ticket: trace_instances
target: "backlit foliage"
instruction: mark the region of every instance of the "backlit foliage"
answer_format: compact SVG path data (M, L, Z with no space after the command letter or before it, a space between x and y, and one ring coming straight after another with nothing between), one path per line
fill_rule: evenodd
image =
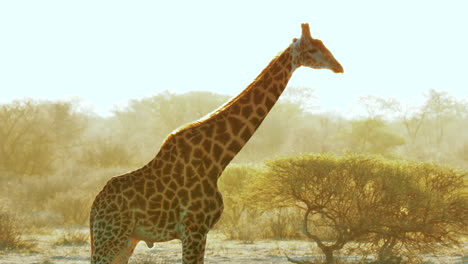
M251 192L251 202L256 203L265 208L298 207L304 212L303 232L322 249L330 264L333 257L333 252L342 248L347 243L353 241L366 241L381 249L379 258L383 260L392 256L394 248L418 249L429 246L433 243L442 243L459 244L462 231L468 223L468 203L463 193L466 189L463 178L467 173L427 163L422 163L385 160L377 157L348 155L343 157L328 155L306 155L296 157L277 159L267 164L267 171L259 177ZM324 242L323 229L332 231L334 235L333 242Z

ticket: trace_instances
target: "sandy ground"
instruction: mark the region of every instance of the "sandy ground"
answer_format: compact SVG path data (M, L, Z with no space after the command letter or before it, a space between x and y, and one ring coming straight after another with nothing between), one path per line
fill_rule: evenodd
M230 263L234 264L247 263L261 264L274 263L284 264L289 263L284 254L297 259L303 259L307 256L321 258L319 251L313 244L305 241L287 241L265 240L248 243L237 241L226 240L223 235L216 232L211 232L208 239L205 262L210 264L219 263ZM34 248L30 250L0 251L0 264L21 263L53 264L72 263L80 264L89 263L90 248L89 244L75 245L56 245L56 243L63 234L63 230L50 230L37 235L23 237L28 241L35 244ZM144 264L155 263L159 264L172 263L181 263L181 245L178 240L156 244L150 250L143 241L139 243L129 263L134 264ZM466 243L464 248L451 250L442 256L429 255L425 256L429 263L468 264L467 247ZM362 260L359 258L345 257L349 260ZM82 228L79 232L87 233L88 229Z

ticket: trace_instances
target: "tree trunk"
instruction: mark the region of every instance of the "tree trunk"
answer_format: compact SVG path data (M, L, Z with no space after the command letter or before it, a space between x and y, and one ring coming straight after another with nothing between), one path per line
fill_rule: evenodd
M321 248L321 249L325 255L326 259L326 263L329 264L333 264L333 250L329 247L325 247Z

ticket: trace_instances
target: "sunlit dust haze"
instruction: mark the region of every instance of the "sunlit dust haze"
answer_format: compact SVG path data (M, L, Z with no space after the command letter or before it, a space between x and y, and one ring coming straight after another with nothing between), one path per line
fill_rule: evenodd
M468 1L248 1L242 0L229 2L221 1L0 1L0 104L23 98L46 99L62 99L79 98L99 115L107 116L131 99L148 97L166 90L182 93L195 90L234 95L243 90L280 51L288 46L293 38L300 36L300 23L310 23L312 36L322 40L344 67L344 74L335 74L325 70L297 69L288 85L315 88L315 103L321 111L337 111L343 113L353 113L357 97L369 95L417 101L430 89L445 91L458 98L466 97L468 89L466 74L468 57L468 34L466 34Z

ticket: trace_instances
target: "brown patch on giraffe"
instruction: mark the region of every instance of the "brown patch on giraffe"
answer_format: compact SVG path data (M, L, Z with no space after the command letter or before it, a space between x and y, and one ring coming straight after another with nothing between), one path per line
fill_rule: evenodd
M180 203L181 205L179 198L176 196L175 196L172 201L171 204L171 208L174 209L179 208Z
M173 181L171 181L168 186L168 188L169 188L174 191L176 191L178 187L178 185Z
M249 127L247 126L245 126L243 132L241 134L241 138L245 141L243 142L247 142L250 138L252 134L252 132L251 132Z
M195 135L190 138L190 142L195 145L198 145L201 141L203 139L203 135L199 134L201 133L196 133Z
M220 159L220 157L223 151L223 148L218 144L214 144L213 149L213 156L216 161L219 161Z
M174 222L176 221L176 217L174 211L170 211L168 214L168 222Z
M262 108L264 107L257 107L256 112L258 116L263 117L265 114L266 116L266 111Z
M128 189L123 192L124 197L125 197L129 200L133 199L133 198L136 194L135 190L131 189Z
M197 201L192 202L189 208L190 211L198 211L200 210L202 206L202 202L199 200L195 200Z
M162 154L161 159L164 160L170 160L171 158L171 151L163 151Z
M203 162L204 161L200 158L194 158L191 163L193 168L195 168L195 170L199 167L201 167Z
M184 189L180 189L177 193L177 195L182 202L183 204L187 204L187 203L189 199L189 195L188 191Z
M190 156L192 151L192 147L184 140L180 140L180 143L176 146L178 146L179 154L184 160L185 163L188 163L190 159Z
M207 175L208 179L210 179L212 181L216 181L220 173L218 169L216 167L212 167L210 171L209 171Z
M146 199L141 195L136 195L130 202L130 207L134 208L138 208L144 210L145 210L147 204L146 203Z
M202 130L202 133L203 131L206 138L211 138L213 136L214 130L214 125L213 127L212 123L208 123L207 125L203 125L201 126Z
M260 124L262 120L257 117L254 116L250 118L249 122L255 126L256 127L258 127Z
M148 209L151 210L156 210L161 208L162 207L162 203L159 199L158 201L149 201L148 205Z
M120 206L123 204L124 200L123 196L120 195L116 197L116 203L119 207Z
M238 115L240 112L240 106L236 104L232 106L231 110L231 114Z
M134 187L135 186L136 193L137 192L143 194L144 192L145 186L144 182L141 182L137 184L135 183Z
M172 200L175 195L174 191L170 189L166 189L164 193L164 194L167 199Z
M166 163L166 164L163 169L163 173L166 174L170 174L172 170L173 166L174 165L170 163Z
M205 216L204 212L198 212L200 213L196 214L196 218L195 216L197 223L203 223L205 220ZM199 239L201 240L201 236Z
M266 105L267 109L271 109L273 106L275 102L271 99L268 97L267 96L265 103L265 107Z
M234 156L230 153L226 153L223 158L222 157L221 164L224 164L222 165L227 166L231 160L232 160Z
M283 55L279 57L279 62L282 64L280 65L284 65L290 57L291 56L285 56L283 53Z
M174 171L174 173L179 175L182 174L184 167L183 163L181 161L177 161L175 164L174 169L173 173Z
M213 222L212 220L211 226L212 226L220 219L222 212L221 210L217 212L216 211L213 217Z
M279 72L275 75L274 75L273 79L274 77L275 82L280 82L278 81L282 80L283 76L283 72L279 71L281 72Z
M214 189L209 181L205 179L202 183L204 192L206 194L209 196L210 196L214 195L215 189Z
M243 107L242 110L242 116L247 119L249 118L253 111L253 108L249 105L247 105Z
M232 141L228 147L228 150L236 154L237 153L241 150L242 146L242 144L236 140L235 139L233 140Z
M163 184L161 179L157 179L155 182L156 186L156 190L157 192L161 192L163 191L165 187L164 184Z
M243 125L243 121L235 117L228 117L228 120L231 130L234 135L238 134ZM229 138L224 141L222 142L227 142L228 139L229 141Z
M183 174L173 174L172 177L175 182L178 186L183 186L185 182L185 178Z
M227 125L226 124L225 120L221 119L219 119L216 123L216 129L215 133L218 134L216 135L224 133L226 130Z
M209 139L205 139L202 144L203 148L207 153L211 153L212 141Z
M163 175L161 178L161 180L165 185L169 182L171 181L171 176L169 175Z
M146 216L143 212L140 211L136 211L134 214L135 218L138 219L143 220L147 217Z
M177 224L177 222L169 222L167 223L165 228L168 230L172 230L175 229L175 228ZM174 236L174 238L178 238L178 236Z
M269 87L272 81L272 79L269 75L263 82L263 87L265 88Z
M275 76L278 72L282 70L282 68L281 64L277 63L275 63L271 69L270 74L271 72L271 75Z
M191 178L187 178L186 183L186 187L188 188L192 188L192 186L193 186L197 183L199 182L199 178L197 177L189 177Z
M116 212L119 208L116 206L118 205L112 204L106 208L105 212L108 214Z
M249 91L244 93L232 107L234 110L235 108L235 113L233 110L232 114L237 115L238 115L241 109L240 110L240 105L248 104L250 101L252 95L251 91Z
M185 169L185 174L186 178L193 178L195 176L195 172L192 167L193 166L186 166ZM178 186L182 186L184 185L180 185Z
M200 159L202 158L204 153L203 154L203 150L199 147L198 147L194 149L193 156L196 159Z
M274 98L279 98L279 95L280 97L282 91L279 89L277 88L280 87L276 84L274 84L270 89L271 93L276 97Z
M205 174L205 167L202 162L201 160L200 165L196 166L196 170L197 174L203 177ZM207 161L209 160L207 159L206 159Z
M164 211L163 210L159 216L159 220L158 225L160 227L165 227L165 226L167 222L167 213Z
M227 131L223 131L225 132L218 134L215 136L215 140L216 140L222 143L228 142L228 141L231 137L231 136Z
M169 210L170 206L170 202L169 201L165 199L162 204L164 206L162 206L164 210Z
M156 195L152 196L152 199L151 197L150 202L160 202L164 199L163 198L162 194L158 193Z
M217 208L216 203L214 200L210 199L205 199L203 200L204 204L204 207L207 208L212 209L209 211L213 211L215 210L212 210Z
M212 165L212 159L210 158L206 158L202 160L203 162L203 167L206 169L210 168ZM199 174L202 175L204 174Z
M261 104L263 100L264 96L263 92L256 90L254 90L254 103L257 104Z
M191 191L191 198L194 199L198 199L202 197L203 197L202 188L201 189L201 185L197 180L197 183L193 189Z
M155 191L156 187L155 182L151 181L149 181L146 183L144 195L148 197L151 194Z

